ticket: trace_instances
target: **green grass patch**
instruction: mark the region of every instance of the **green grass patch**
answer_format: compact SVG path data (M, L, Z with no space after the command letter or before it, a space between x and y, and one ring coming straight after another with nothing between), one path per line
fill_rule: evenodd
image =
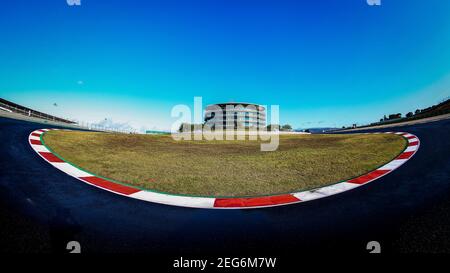
M334 183L364 174L393 159L404 149L406 142L402 137L390 134L352 135L281 135L279 149L273 152L260 152L260 141L175 141L169 136L112 134L108 133L70 131L50 131L43 136L45 144L64 159L77 166L92 173L142 188L176 194L211 196L248 196L274 194L305 190Z

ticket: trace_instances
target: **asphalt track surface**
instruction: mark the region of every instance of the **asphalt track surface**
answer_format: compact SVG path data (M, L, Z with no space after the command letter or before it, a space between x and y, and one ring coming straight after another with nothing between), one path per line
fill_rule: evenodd
M314 201L279 207L244 210L216 210L183 208L145 202L117 195L83 183L53 167L42 159L31 149L27 139L31 131L46 127L41 124L4 118L0 118L0 252L22 252L66 253L66 243L75 240L81 242L82 253L142 253L177 256L219 255L238 256L249 255L296 256L300 254L367 254L366 243L375 240L381 243L382 253L393 254L408 252L450 252L450 119L430 123L382 129L376 131L404 131L417 135L421 142L420 149L412 159L392 173L362 187L336 195Z

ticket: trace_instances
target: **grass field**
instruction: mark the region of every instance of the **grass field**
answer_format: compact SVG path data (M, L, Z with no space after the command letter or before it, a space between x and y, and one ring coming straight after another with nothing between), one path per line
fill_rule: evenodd
M290 192L304 190L329 184L361 175L391 160L403 150L406 143L400 136L389 134L361 135L281 135L279 149L274 152L260 152L260 141L175 141L169 136L112 134L91 132L63 131L50 131L44 135L45 144L69 162L88 171L101 176L148 189L171 193L210 196L249 196Z

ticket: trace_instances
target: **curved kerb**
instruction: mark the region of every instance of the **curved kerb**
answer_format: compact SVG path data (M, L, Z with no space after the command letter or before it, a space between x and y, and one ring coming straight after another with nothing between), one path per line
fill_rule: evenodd
M243 198L235 197L225 198L203 197L177 195L146 190L106 179L90 173L67 162L47 148L42 141L42 137L47 131L59 129L41 129L30 132L29 139L29 143L35 152L42 158L56 168L77 179L83 182L94 186L120 195L151 202L169 205L196 208L223 209L235 209L260 208L292 204L314 200L341 193L356 188L374 181L388 174L398 168L411 158L418 150L420 145L420 141L417 136L409 133L401 132L386 132L386 133L399 135L406 139L408 143L404 150L395 158L391 161L378 168L358 177L334 184L310 190L278 195L254 197ZM373 134L382 134L380 133L370 133Z

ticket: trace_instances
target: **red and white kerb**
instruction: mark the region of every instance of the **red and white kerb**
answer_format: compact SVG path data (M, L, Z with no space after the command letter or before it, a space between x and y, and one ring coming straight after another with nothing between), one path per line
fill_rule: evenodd
M369 183L389 173L398 168L411 158L415 154L419 148L420 144L418 137L412 134L403 132L385 132L387 133L400 135L408 141L408 145L402 153L393 160L375 170L361 176L343 182L306 191L292 193L279 195L242 198L224 198L202 197L175 195L162 193L139 189L134 187L113 182L86 172L66 162L46 148L41 141L41 137L46 131L58 129L40 129L30 133L29 138L29 142L34 151L39 154L42 158L56 168L77 179L86 183L117 194L133 198L156 203L193 208L228 209L261 208L291 204L309 201L341 193Z

